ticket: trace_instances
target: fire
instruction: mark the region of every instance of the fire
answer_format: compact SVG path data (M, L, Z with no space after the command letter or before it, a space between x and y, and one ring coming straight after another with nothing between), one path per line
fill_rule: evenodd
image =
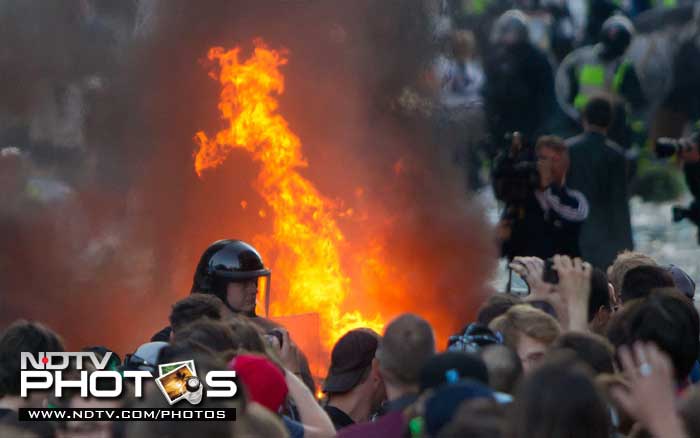
M290 128L284 117L277 112L278 103L274 96L284 93L284 78L279 68L288 62L285 52L269 49L262 41L256 40L253 55L245 61L239 60L240 48L226 51L218 46L209 50L208 59L219 62L220 70L218 78L223 87L218 108L229 126L210 138L203 132L197 132L195 139L199 147L195 157L195 169L200 178L205 170L217 167L225 161L228 153L235 148L244 148L261 167L254 186L268 206L273 226L272 241L278 254L272 269L283 272L289 281L288 297L280 301L273 296L272 314L279 316L316 312L320 315L322 343L329 349L346 331L359 327L369 327L380 333L384 325L380 316L369 318L357 311L344 312L343 305L351 290L351 280L341 267L341 250L346 241L336 219L349 211L339 212L336 204L322 195L312 183L298 172L309 165L302 155L302 141ZM260 210L259 217L266 217L265 210Z

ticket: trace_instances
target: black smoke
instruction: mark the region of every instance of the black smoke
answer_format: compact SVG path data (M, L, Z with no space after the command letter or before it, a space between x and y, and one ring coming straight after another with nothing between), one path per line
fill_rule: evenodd
M67 199L52 203L38 202L22 194L8 195L14 207L2 215L0 246L0 324L19 317L44 320L67 338L71 347L102 343L124 352L133 349L165 324L171 304L187 294L197 257L211 241L229 237L250 240L269 231L271 223L256 213L265 206L252 187L258 167L244 152L233 152L225 164L198 180L192 167L195 131L213 133L222 127L217 108L219 84L207 75L217 67L205 59L209 46L242 47L249 54L254 38L263 38L271 48L288 48L290 63L283 69L288 83L279 109L302 140L310 166L303 172L328 197L371 212L371 227L383 231L389 258L402 278L414 286L398 305L392 291L372 299L377 308L392 314L429 307L430 316L458 329L473 312L484 279L490 274L494 253L482 216L464 193L462 172L446 161L434 139L432 118L419 108L432 105L424 76L437 49L425 0L221 0L83 1L51 3L36 0L4 4L0 69L3 73L5 143L19 146L27 163L12 181L47 174L66 183L74 192ZM85 83L81 144L34 143L25 126L37 109L33 86L48 83L60 102L74 83ZM351 244L368 225L349 220L340 223ZM363 200L357 200L357 187L364 188ZM406 103L407 94L417 105Z

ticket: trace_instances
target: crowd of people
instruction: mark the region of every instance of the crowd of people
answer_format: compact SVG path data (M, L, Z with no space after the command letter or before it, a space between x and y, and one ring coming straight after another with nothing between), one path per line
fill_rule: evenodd
M237 408L236 421L19 421L20 408L165 408L169 406L152 379L143 382L143 397L136 397L131 381L124 380L126 395L118 399L83 397L77 389L56 396L53 390L33 390L21 398L20 353L64 352L61 336L41 323L18 319L0 334L0 437L182 437L194 435L224 437L439 437L528 438L700 437L697 413L700 409L700 320L694 304L695 282L678 266L662 266L645 254L623 251L604 272L579 258L556 254L550 266L538 257L515 257L510 266L527 281L530 293L523 297L497 291L482 304L475 318L440 346L428 321L416 314L404 313L389 321L381 334L367 328L352 329L337 340L330 354L330 364L323 376L312 376L305 355L285 328L254 313L261 278L269 279L270 273L253 247L237 239L215 242L204 253L196 269L191 294L172 305L168 326L121 360L113 351L107 367L122 372L140 370L156 375L160 365L193 360L200 377L213 370L234 370L240 391L232 398L206 399L200 405L181 404L179 408ZM110 350L104 345L82 349L103 358Z
M600 269L610 265L618 252L633 248L628 200L634 193L650 199L673 181L673 165L664 159L674 154L678 168L683 168L690 193L698 193L699 129L692 124L700 118L700 81L688 77L698 58L688 50L698 47L700 8L688 6L686 24L674 27L663 20L670 11L681 11L679 4L656 5L645 2L589 2L584 20L576 19L571 9L574 2L517 2L484 1L479 12L464 6L475 2L445 1L445 8L454 18L438 32L444 47L433 68L433 87L440 105L435 117L439 146L451 152L453 161L466 169L468 186L475 191L491 180L496 197L506 205L498 225L503 257L536 256L545 259L557 254L582 257ZM635 30L635 18L655 29L657 37L678 41L665 59L657 55L648 36ZM665 90L658 91L647 60L654 59L667 70ZM663 136L683 137L669 152L662 152L656 141ZM676 197L679 193L669 188L665 200Z
M620 437L700 438L700 320L695 302L695 282L679 266L663 265L647 255L633 251L627 188L640 150L647 148L648 100L633 62L625 56L636 35L633 24L608 1L594 2L585 28L567 31L571 18L560 8L549 11L553 20L546 49L534 41L530 19L522 10L500 11L491 24L482 15L498 1L437 1L453 18L429 81L438 95L437 130L453 158L469 167L469 186L479 187L481 163L493 164L494 193L507 204L496 233L511 270L527 283L527 295L496 291L482 303L473 320L444 342L436 338L429 320L411 312L393 316L380 334L366 327L347 331L332 347L329 366L320 376L313 375L306 356L285 327L255 313L259 294L269 298L270 272L253 246L238 240L221 240L208 247L196 268L190 295L172 304L168 326L153 335L133 340L134 351L122 358L105 346L87 346L82 350L104 357L111 352L108 368L119 372L148 371L157 376L160 365L193 360L200 376L215 370L235 371L239 391L233 398L207 399L197 406L181 403L178 408L236 408L236 421L19 421L21 408L169 408L169 404L154 381L144 381L143 397L136 397L131 381L124 380L125 396L117 399L84 397L76 390L57 396L52 390L34 390L22 398L20 353L65 352L60 333L39 322L18 320L0 331L0 436L6 437L335 437L615 438ZM687 118L700 117L696 99L676 87L663 104L687 109ZM699 167L698 144L688 144L677 152L681 163ZM628 15L655 5L633 1Z

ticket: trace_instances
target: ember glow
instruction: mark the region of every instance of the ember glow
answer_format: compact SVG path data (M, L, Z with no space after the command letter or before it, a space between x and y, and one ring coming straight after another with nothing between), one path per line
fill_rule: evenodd
M367 293L367 285L358 288L357 282L364 283L363 279L352 280L342 267L341 254L348 245L336 219L349 212L324 196L312 183L298 172L309 165L303 157L301 140L290 128L284 117L278 113L278 102L274 96L284 93L284 77L279 68L287 63L286 52L269 49L262 41L256 40L252 56L241 62L239 47L226 51L218 46L209 50L208 59L219 62L220 70L218 78L222 85L219 109L228 126L211 138L199 131L194 138L199 146L194 162L196 172L201 178L204 171L222 165L231 149L244 148L261 167L254 186L268 206L268 210L259 210L259 216L263 218L269 215L273 225L271 240L256 244L268 261L267 250L277 254L272 263L273 276L280 273L288 280L288 294L281 299L272 292L272 316L280 316L311 313L319 313L321 341L328 350L346 331L359 327L369 327L380 333L384 323L380 315L364 315L357 309L347 309L346 299L352 291L356 293ZM388 267L380 266L381 248L367 248L366 254L375 254L363 261L371 272L372 282L383 282L382 273L392 271ZM273 291L277 283L272 282Z

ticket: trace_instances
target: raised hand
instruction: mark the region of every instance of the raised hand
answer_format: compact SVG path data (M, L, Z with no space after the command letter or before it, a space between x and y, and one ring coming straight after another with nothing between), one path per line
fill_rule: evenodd
M629 382L627 389L619 388L612 389L612 395L626 411L656 437L673 438L681 438L687 436L675 408L675 394L672 364L666 354L659 350L655 344L637 342L632 349L625 346L620 347L618 353L625 375Z

